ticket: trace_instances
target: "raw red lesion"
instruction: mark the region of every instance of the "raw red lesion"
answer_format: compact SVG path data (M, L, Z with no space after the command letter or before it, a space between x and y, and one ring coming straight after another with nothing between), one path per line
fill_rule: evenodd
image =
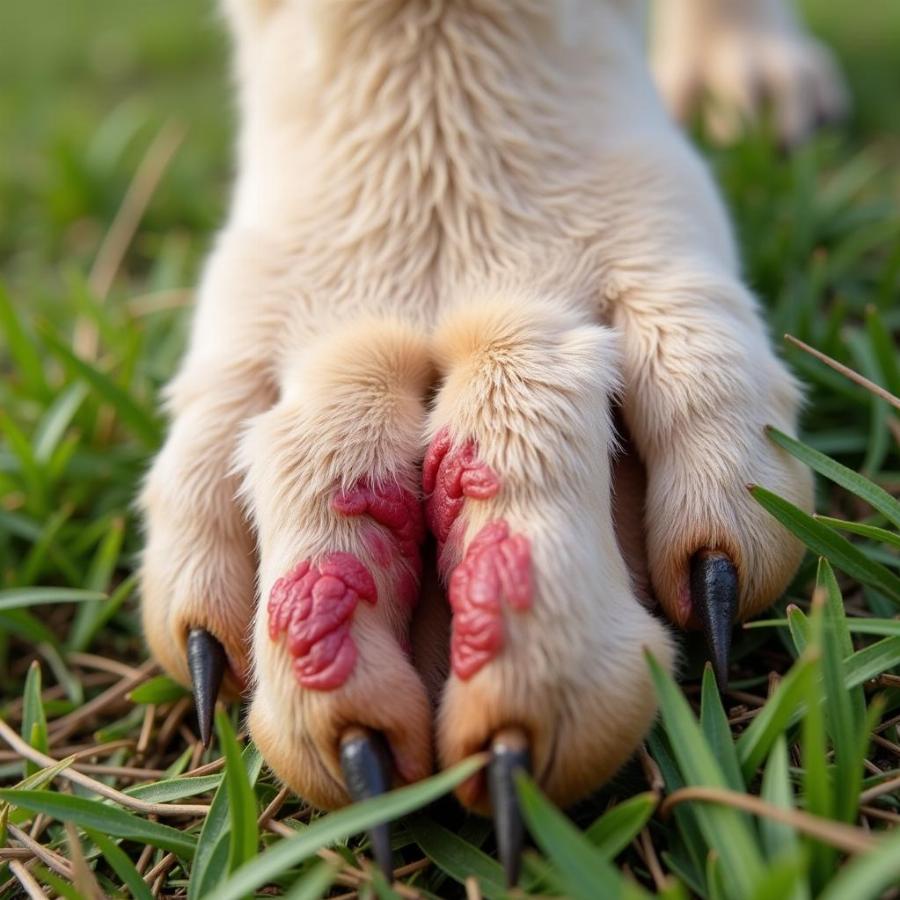
M371 522L363 525L362 539L373 563L392 574L396 598L411 608L417 601L422 567L421 546L425 536L425 525L420 501L413 492L394 482L378 482L373 484L364 479L351 488L337 493L332 502L333 508L343 515L357 517L368 516Z
M506 521L498 520L485 525L468 546L463 560L454 570L449 581L449 597L453 615L451 646L451 660L454 672L459 678L468 679L499 653L504 643L503 612L505 605L517 612L528 610L531 605L533 590L530 545L526 537L519 534L512 535Z
M332 690L343 685L352 672L357 658L357 649L350 632L354 612L360 599L374 605L377 599L377 589L371 570L353 554L333 551L317 564L304 560L273 585L268 602L269 634L273 640L285 635L295 674L302 687L317 690ZM362 480L351 488L337 492L332 499L332 508L341 515L367 518L360 525L360 534L370 564L386 570L393 597L411 609L417 598L422 566L421 549L425 528L421 503L413 492L394 482L372 483Z
M317 566L306 560L301 562L287 575L279 579L271 590L267 607L270 638L274 640L285 634L288 651L293 658L293 669L299 683L306 688L325 691L342 686L353 670L357 656L357 649L350 632L353 614L360 599L373 605L377 599L377 588L369 571L353 554L336 552L326 555Z
M507 522L498 519L484 526L470 543L461 562L449 573L449 599L453 614L451 645L451 661L454 673L461 679L470 678L501 651L504 641L504 607L523 612L530 608L533 590L530 545L526 536L511 534ZM437 541L439 567L445 575L458 557L456 550L460 542L462 525L460 515L466 500L487 500L497 496L502 483L493 468L479 458L476 443L471 439L455 445L449 429L445 427L433 439L423 463L423 484L427 522Z
M423 464L423 488L426 496L425 507L428 524L438 543L438 559L442 569L446 569L447 561L444 557L444 551L448 544L453 547L456 536L454 528L466 498L485 500L494 497L500 489L500 479L494 470L479 458L475 443L470 439L454 447L449 429L445 427L437 433L430 445Z

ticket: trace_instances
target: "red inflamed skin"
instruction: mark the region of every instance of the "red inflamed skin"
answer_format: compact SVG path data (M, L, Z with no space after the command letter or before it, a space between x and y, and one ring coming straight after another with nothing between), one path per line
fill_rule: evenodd
M376 585L368 569L352 554L338 552L327 555L317 566L303 560L287 575L278 580L272 588L268 602L269 636L274 640L285 637L295 676L302 687L322 691L333 690L343 685L353 670L357 657L357 649L350 632L353 614L360 599L373 605L377 599Z
M298 682L305 688L324 691L340 688L352 672L357 658L357 650L350 632L354 612L360 600L373 604L377 601L377 588L369 568L351 553L333 552L314 565L307 559L273 585L268 604L270 638L275 640L285 636ZM388 573L395 598L409 610L417 601L422 566L421 547L425 532L421 504L413 492L393 482L373 483L362 480L351 488L337 492L332 501L332 508L343 516L369 519L363 524L362 539L372 564Z
M479 459L474 442L470 440L454 447L449 429L445 427L439 431L430 445L423 464L423 487L426 498L426 516L428 524L438 543L438 560L443 572L447 564L444 551L448 544L453 545L457 536L454 527L466 499L486 500L496 496L500 489L500 479L491 467Z
M532 600L532 572L529 540L523 535L512 535L506 522L499 520L485 525L467 548L463 561L454 570L449 581L449 598L453 614L451 645L451 661L454 673L461 679L469 679L501 651L504 641L503 611L505 606L518 613L529 610Z
M410 609L417 603L422 566L421 545L425 535L425 525L420 501L413 492L393 482L381 482L373 484L361 480L354 487L337 493L332 502L334 510L348 517L367 516L369 520L363 527L363 540L373 563L391 574L396 599Z
M448 583L449 600L453 614L451 644L451 663L454 673L462 679L469 679L501 651L504 643L504 608L520 612L530 609L532 597L530 542L524 535L512 535L506 522L498 520L485 525L470 543L461 561L449 572L450 565L457 559L461 525L459 518L466 500L483 501L496 497L501 487L501 480L495 471L479 458L475 441L469 440L456 444L446 426L433 439L423 463L423 487L426 498L426 519L438 543L439 565Z

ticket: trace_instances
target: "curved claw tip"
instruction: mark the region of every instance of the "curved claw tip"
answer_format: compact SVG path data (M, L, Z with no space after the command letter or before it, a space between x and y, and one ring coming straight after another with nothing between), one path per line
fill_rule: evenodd
M507 728L495 735L491 748L492 756L488 770L488 784L493 812L493 820L499 856L510 888L517 884L520 872L524 831L523 823L513 776L516 771L523 770L529 773L531 768L530 755L527 738L521 730L516 728Z
M696 554L692 559L690 581L692 604L701 622L706 640L708 653L720 691L727 687L730 650L733 626L737 615L739 586L736 568L730 558L722 552L705 550Z
M348 792L355 803L386 793L391 788L391 771L390 754L383 736L358 727L347 729L342 738L340 748L340 761ZM369 830L369 836L375 860L387 879L389 884L393 883L393 858L391 844L391 832L389 823L384 823Z
M202 743L208 748L211 738L214 711L226 666L226 655L222 644L207 630L200 628L190 630L187 641L187 656Z

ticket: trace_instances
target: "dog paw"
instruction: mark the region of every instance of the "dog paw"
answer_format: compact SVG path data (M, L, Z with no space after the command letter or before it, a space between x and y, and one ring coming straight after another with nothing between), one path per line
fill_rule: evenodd
M461 785L456 794L466 807L493 814L507 876L514 882L518 864L518 827L512 768L529 765L544 792L563 805L595 789L625 762L650 726L657 706L643 651L648 650L668 668L674 655L664 626L639 602L616 538L612 515L610 456L614 441L610 416L611 397L617 385L619 360L615 335L604 327L573 321L565 312L522 300L495 299L459 311L445 323L435 342L445 378L432 412L432 438L423 469L427 520L440 548L439 563L452 609L450 671L438 715L437 751L444 767L485 749L493 753L489 770Z
M251 733L274 773L301 796L316 806L331 810L376 789L355 770L348 771L345 748L362 746L347 735L369 735L368 750L348 753L355 761L381 759L384 766L365 769L386 787L423 778L432 770L431 706L425 686L412 662L410 623L420 592L425 527L418 492L418 459L429 365L420 341L410 330L386 323L368 322L342 327L307 348L287 375L279 402L249 423L241 443L239 463L245 474L243 496L259 539L259 603L253 644L254 690L249 720Z
M743 11L717 10L702 16L675 3L673 9L660 11L663 23L653 62L658 85L673 115L683 121L701 111L709 133L719 143L728 143L739 137L769 106L778 138L788 147L803 141L818 127L840 120L848 110L848 98L843 78L828 48L811 36L783 10L768 11L772 4L747 3ZM665 27L665 19L681 21Z

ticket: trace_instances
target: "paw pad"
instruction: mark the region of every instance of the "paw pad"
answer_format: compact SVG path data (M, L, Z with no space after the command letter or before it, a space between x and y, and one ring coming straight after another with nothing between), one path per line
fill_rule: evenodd
M317 567L308 561L300 562L292 572L278 580L272 588L268 602L269 634L272 641L286 634L287 648L293 659L293 669L299 683L306 688L318 690L331 690L341 686L351 674L357 658L357 649L350 633L352 617L359 599L374 605L377 599L376 587L370 572L356 557L347 553L336 552L327 555Z

